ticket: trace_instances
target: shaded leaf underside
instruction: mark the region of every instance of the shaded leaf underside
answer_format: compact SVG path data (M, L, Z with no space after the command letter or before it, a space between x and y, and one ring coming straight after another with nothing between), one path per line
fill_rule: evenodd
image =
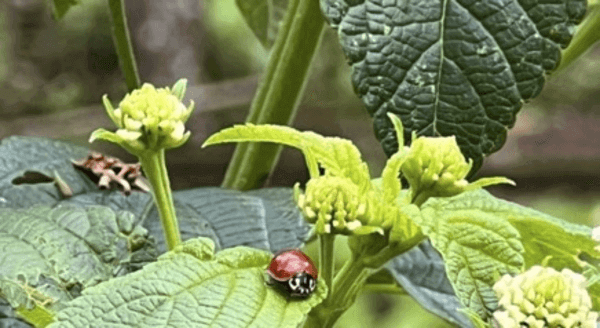
M471 323L466 316L456 310L462 307L456 296L450 282L447 277L443 260L439 253L432 247L430 241L425 241L405 254L397 257L386 264L386 268L407 293L410 295L426 309L439 316L461 327L472 327Z
M480 167L484 156L497 150L504 144L507 129L513 126L516 114L522 106L523 101L536 96L542 89L545 72L554 69L560 61L560 48L568 46L576 24L584 17L586 6L586 0L438 0L430 1L414 0L320 0L323 13L338 33L342 47L353 68L352 81L356 91L373 117L375 132L387 155L391 156L398 148L393 127L386 114L391 112L401 117L404 127L405 140L408 144L413 130L419 135L434 136L456 135L460 147L465 156L474 160L474 170Z

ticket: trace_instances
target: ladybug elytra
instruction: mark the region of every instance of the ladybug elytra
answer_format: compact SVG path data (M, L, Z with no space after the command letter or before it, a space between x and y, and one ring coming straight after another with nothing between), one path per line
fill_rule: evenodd
M297 249L287 249L276 253L269 266L266 272L270 277L270 284L277 288L288 297L293 298L306 298L315 290L318 276L317 268L309 257L301 251Z

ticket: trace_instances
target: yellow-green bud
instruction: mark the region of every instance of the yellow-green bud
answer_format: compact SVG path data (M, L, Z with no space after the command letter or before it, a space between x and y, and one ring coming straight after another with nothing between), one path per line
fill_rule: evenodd
M185 132L184 125L194 108L193 100L187 108L181 101L185 90L185 80L181 80L175 85L173 91L169 87L156 89L152 84L145 84L140 88L125 96L117 109L113 108L106 95L102 98L104 105L109 116L119 129L114 133L101 129L95 131L89 140L102 139L117 143L137 155L146 150L168 149L178 147L188 140L190 132Z
M523 327L559 327L570 328L574 327L589 328L595 328L598 314L591 310L592 305L590 297L585 287L587 282L583 276L568 269L564 269L560 272L548 267L534 266L527 271L516 276L505 275L495 284L493 288L499 300L499 309L492 315L501 328Z
M457 144L454 136L450 137L421 137L414 140L410 148L407 158L402 167L402 172L410 184L412 189L418 191L427 190L431 190L431 196L451 196L460 193L468 183L465 178L471 168L472 164L466 162Z
M329 233L334 232L347 234L351 233L365 224L366 203L361 197L358 186L348 178L328 176L321 176L319 177L310 179L306 185L305 193L301 192L297 183L295 186L295 199L304 216L308 222L316 224L317 229L317 233Z
M467 162L462 154L454 136L450 137L420 137L413 141L406 159L401 168L403 175L409 182L413 197L413 201L419 205L423 203L430 197L449 197L471 190L494 184L505 183L514 184L514 182L506 178L500 177L483 178L471 183L465 179L472 167L472 161Z

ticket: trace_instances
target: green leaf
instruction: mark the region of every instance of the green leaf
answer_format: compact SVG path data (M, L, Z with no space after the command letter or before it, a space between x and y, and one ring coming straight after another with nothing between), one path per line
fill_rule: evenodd
M214 134L206 140L202 147L229 142L269 142L281 144L301 150L305 155L311 178L319 175L315 160L326 169L328 174L343 177L348 177L360 187L362 191L366 191L370 185L370 179L367 164L363 162L359 150L348 140L335 137L325 137L309 131L302 132L286 126L270 125L255 125L248 123L244 125L238 125L224 129Z
M183 101L183 99L185 95L187 87L187 79L179 79L174 85L171 90L171 92L180 100L178 101Z
M583 18L586 10L586 0L510 0L488 1L458 0L417 0L395 1L367 0L320 0L322 10L326 18L338 34L341 45L353 69L352 82L374 120L375 133L388 157L396 152L398 145L392 124L386 114L392 111L403 120L405 141L410 142L412 133L429 136L455 136L465 157L473 159L475 171L481 166L484 156L498 150L505 142L507 130L514 125L516 115L524 101L538 95L544 83L546 73L558 65L561 55L560 50L569 44L577 23Z
M54 181L57 177L70 187L74 195L97 190L93 182L83 173L74 168L70 161L85 158L88 154L88 149L70 144L47 139L27 137L10 137L3 139L0 143L0 207L29 207L35 204L43 204L52 205L64 198Z
M58 20L62 18L71 7L80 4L81 0L49 0L52 4L53 11L54 17Z
M282 21L288 6L288 0L236 0L236 3L246 22L263 46L268 49L273 45L281 22Z
M433 200L426 203L422 209L422 221L418 223L431 240L433 245L442 255L444 259L446 272L455 292L462 304L484 318L488 318L489 312L497 308L497 299L492 288L495 282L504 274L514 274L522 271L524 264L523 254L524 250L519 238L519 232L502 218L473 207L456 209L451 206L447 206L450 202Z
M17 309L17 312L20 317L24 318L36 328L44 328L54 321L54 314L46 308L46 305L51 304L52 299L25 284L22 284L18 282L4 279L0 279L0 297L5 298L12 307ZM0 317L0 327L4 327L4 318Z
M289 188L270 188L244 192L212 187L214 188L199 188L183 191L176 191L173 195L182 238L184 240L201 236L211 238L219 250L242 245L269 251L273 253L285 248L293 248L302 246L310 228L299 211L293 199L293 190ZM144 225L156 239L158 250L163 253L166 249L161 225L154 206L144 217Z
M462 307L446 274L444 263L440 255L431 245L430 241L424 241L413 249L395 258L386 264L385 267L408 294L427 310L460 327L468 328L472 326L470 320L462 313L457 310Z
M53 208L45 206L38 206L27 209L18 209L0 208L0 247L3 251L0 260L0 279L13 281L22 280L46 295L60 302L76 297L81 289L129 272L130 262L135 262L136 251L149 247L153 248L152 242L147 239L149 233L144 229L127 223L133 220L131 213L125 212L116 213L107 207L93 206L82 208L65 205L60 205Z
M543 263L558 270L568 268L575 272L583 273L586 263L598 267L600 263L600 252L593 248L598 245L591 238L591 228L571 223L519 205L514 203L495 198L485 190L476 190L478 191L467 192L451 198L431 200L424 205L428 207L435 207L437 211L456 212L471 210L480 211L506 221L518 231L524 250L523 256L524 264L524 269ZM588 290L596 310L600 310L600 284L593 284Z
M197 238L186 242L160 257L158 262L147 265L138 272L103 283L85 290L82 296L68 303L64 309L58 312L52 328L89 326L94 327L110 324L114 326L163 327L297 327L312 308L321 302L326 293L325 284L319 284L314 294L305 301L290 301L266 284L264 271L271 259L271 253L244 247L238 247L225 250L213 255L214 246L209 239Z

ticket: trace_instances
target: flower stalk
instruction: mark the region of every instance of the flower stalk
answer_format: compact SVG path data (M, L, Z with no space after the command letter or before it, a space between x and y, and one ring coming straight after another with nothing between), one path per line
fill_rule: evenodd
M153 85L147 84L127 95L120 103L118 108L114 109L108 98L104 95L103 102L108 115L118 127L117 131L113 132L102 129L95 130L90 137L90 142L99 139L115 143L119 145L137 157L152 187L153 197L159 213L168 249L172 251L181 241L165 159L165 150L178 147L184 144L190 138L190 132L185 130L184 124L192 113L194 106L192 101L187 108L181 103L186 89L186 79L181 79L171 88L156 89Z
M132 91L136 89L140 86L140 80L130 37L127 24L124 0L108 0L111 17L113 39L114 41L122 71L125 78L128 90Z

